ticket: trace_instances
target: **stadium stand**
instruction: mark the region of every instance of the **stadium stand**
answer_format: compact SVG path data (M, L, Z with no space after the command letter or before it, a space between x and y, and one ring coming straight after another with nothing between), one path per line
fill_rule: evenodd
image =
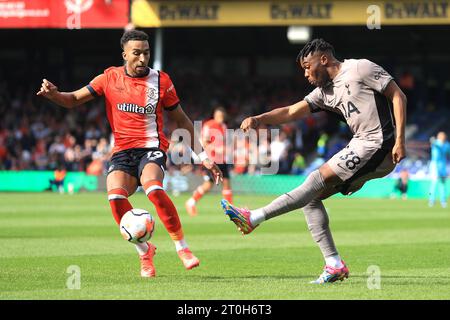
M110 129L107 124L103 103L100 99L69 111L54 106L34 96L43 74L65 90L75 89L88 82L106 66L121 64L118 44L109 40L103 49L96 47L93 53L72 47L71 43L82 40L88 46L94 44L98 37L98 33L83 32L72 35L60 30L47 30L42 45L32 41L25 45L27 50L18 50L23 43L15 39L24 35L22 30L10 31L11 47L1 53L3 60L9 62L0 69L0 112L2 119L0 126L0 170L53 170L62 162L68 171L82 171L98 175L105 172L111 145ZM166 70L171 74L184 108L193 120L204 120L214 105L222 104L230 114L229 128L238 128L240 123L246 116L262 112L297 101L311 90L292 61L297 49L287 48L275 41L273 48L261 53L260 58L242 60L242 55L251 54L261 39L261 30L254 31L257 37L236 57L237 51L229 46L234 32L227 29L223 45L224 56L196 56L200 50L193 51L199 40L209 36L199 29L194 32L193 46L182 51L181 45L168 40ZM450 85L443 70L439 70L439 60L432 60L429 75L424 73L424 65L414 65L406 60L402 62L397 59L382 61L396 78L408 97L408 118L407 135L408 157L397 169L395 175L406 167L410 172L412 178L426 176L429 157L429 138L438 131L446 129L446 121L450 114ZM309 172L325 161L349 139L350 135L346 126L320 112L306 119L281 127L283 134L283 143L273 143L272 147L282 147L280 173L291 174L296 152L304 155L305 167L303 173ZM325 151L320 157L317 153L317 144L321 132L326 132L329 138L324 146ZM257 167L240 167L235 169L235 174L259 172ZM168 37L182 38L187 32L183 30L168 30ZM121 30L104 31L106 37L118 40ZM56 37L62 39L58 51L53 51L50 39ZM28 37L40 38L44 32L33 30ZM275 28L270 28L269 34L273 39L280 38ZM353 47L343 50L341 57L349 56ZM339 41L344 40L341 30L335 37ZM376 62L380 55L375 51L372 57ZM247 36L251 38L251 30L243 29ZM177 67L188 62L191 67L181 68ZM27 81L23 81L23 74L28 74ZM174 128L170 125L165 128L170 132ZM362 48L356 55L366 53ZM393 30L393 38L400 31ZM400 52L400 56L406 56L407 52ZM272 70L284 70L272 74Z

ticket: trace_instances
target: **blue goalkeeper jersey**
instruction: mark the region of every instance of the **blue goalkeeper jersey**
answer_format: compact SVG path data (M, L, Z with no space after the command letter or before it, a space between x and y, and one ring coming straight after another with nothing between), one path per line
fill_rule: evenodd
M431 146L431 159L432 171L439 176L447 176L447 168L446 170L447 163L447 159L450 155L450 143L446 141L444 143L436 139Z

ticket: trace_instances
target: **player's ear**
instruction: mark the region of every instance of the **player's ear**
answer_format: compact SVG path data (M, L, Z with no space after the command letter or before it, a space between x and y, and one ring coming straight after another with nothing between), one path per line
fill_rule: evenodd
M126 53L124 50L122 53L123 60L126 61Z
M327 55L326 54L322 54L320 58L320 61L321 65L325 65L323 66L327 65L328 61L329 60Z

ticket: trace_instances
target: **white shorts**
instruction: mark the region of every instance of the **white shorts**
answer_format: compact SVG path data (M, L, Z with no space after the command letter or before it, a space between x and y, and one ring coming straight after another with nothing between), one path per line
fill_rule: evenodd
M394 170L395 166L392 160L391 150L378 147L359 139L352 139L347 146L326 162L330 167L343 182L343 183L337 186L338 191L344 194L349 194L358 190L368 181L375 178L379 178L385 176Z

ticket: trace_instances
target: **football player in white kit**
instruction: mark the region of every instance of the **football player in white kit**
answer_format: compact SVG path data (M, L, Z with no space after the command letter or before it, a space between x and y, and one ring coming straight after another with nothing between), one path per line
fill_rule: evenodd
M245 131L257 128L259 124L276 125L304 118L315 112L326 112L338 116L347 123L354 136L346 147L336 154L318 169L312 172L299 187L279 197L266 206L255 210L250 210L234 206L223 199L221 204L225 212L236 225L243 234L248 234L264 221L297 209L302 208L312 237L318 244L325 260L325 267L323 273L311 283L328 283L346 279L350 272L336 249L330 229L328 216L322 201L332 195L339 192L346 195L356 192L369 180L382 177L390 173L405 156L405 143L406 97L391 76L381 67L367 59L347 59L341 62L335 58L333 46L322 39L314 39L305 45L297 57L297 63L304 71L305 78L316 88L302 100L292 105L275 109L263 114L247 118L242 122L241 127Z

